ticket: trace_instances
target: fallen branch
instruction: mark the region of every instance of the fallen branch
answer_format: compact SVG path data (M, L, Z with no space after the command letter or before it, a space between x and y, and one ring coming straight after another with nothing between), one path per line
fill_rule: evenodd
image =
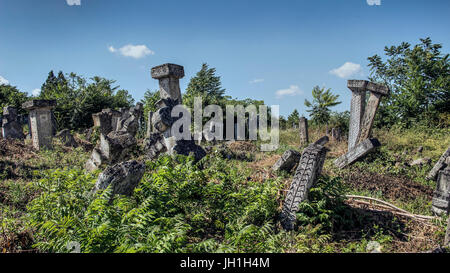
M396 214L412 218L423 220L431 220L438 219L438 218L433 216L417 215L397 207L394 205L379 199L363 196L349 195L345 196L350 199L359 199L368 200L376 202L383 204L382 205L370 203L369 202L359 201L358 202L363 204L377 206L382 207L386 209L392 209L396 210L395 214Z

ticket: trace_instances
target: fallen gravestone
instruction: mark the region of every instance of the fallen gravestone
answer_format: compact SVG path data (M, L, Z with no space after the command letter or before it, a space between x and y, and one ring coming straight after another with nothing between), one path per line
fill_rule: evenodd
M79 146L75 139L68 129L65 129L57 133L55 137L58 139L60 139L61 143L66 147L71 147L75 148Z
M324 146L313 144L306 148L303 152L292 182L285 200L283 204L283 208L280 217L281 226L286 230L293 230L296 219L296 214L299 208L300 203L308 199L307 198L309 189L315 184L317 179L320 175L325 159L327 150Z
M289 172L297 165L300 160L302 154L294 150L287 150L282 156L273 166L272 168L274 172L281 171L285 171Z
M25 137L23 133L22 127L19 121L17 113L17 109L13 107L7 106L8 107L4 107L3 111L2 122L2 135L4 139L18 139L23 140Z
M423 158L417 159L413 161L408 165L413 166L422 166L431 164L431 159L427 157Z
M429 173L426 178L430 180L435 180L437 177L439 171L443 169L447 166L446 161L450 156L450 145L448 148L441 157L430 172Z
M450 166L447 166L445 169L439 172L437 184L434 194L432 202L432 210L435 214L440 215L446 214L450 208L449 203L450 205Z
M130 196L142 178L145 171L145 166L143 163L139 162L133 160L117 164L113 166L108 167L105 171L100 174L95 186L95 191L99 190L103 190L110 186L112 187L112 193L115 194Z
M362 142L355 147L349 152L337 159L334 163L336 167L340 168L344 168L360 159L361 158L378 147L382 146L381 145L377 139L366 139L366 140Z
M314 144L323 146L327 144L329 141L329 137L327 136L325 136L321 138L315 142L314 143Z

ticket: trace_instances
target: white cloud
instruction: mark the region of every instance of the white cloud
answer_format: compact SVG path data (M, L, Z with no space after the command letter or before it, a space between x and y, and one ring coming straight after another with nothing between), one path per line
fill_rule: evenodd
M285 89L277 90L276 93L277 98L281 98L285 96L294 96L298 95L303 94L303 91L299 88L300 87L296 85L292 85L287 89Z
M372 6L375 5L380 6L381 4L381 0L366 0L368 5Z
M0 77L0 85L8 85L9 83L10 82L1 76Z
M264 82L264 79L255 79L253 80L252 80L248 83L254 84Z
M111 53L115 53L117 52L124 56L133 58L138 59L142 58L148 55L154 55L155 53L154 51L150 50L147 46L143 45L134 45L128 44L130 45L125 45L124 47L117 49L112 46L109 46L108 49Z
M41 91L41 89L35 89L32 91L32 95L36 97L40 95Z
M75 6L73 5L80 6L81 4L81 0L66 0L66 3L70 6Z
M358 75L357 74L361 75L362 73L362 69L360 64L350 63L352 62L346 62L345 64L338 68L331 70L330 73L339 77L342 78L346 79L354 75Z

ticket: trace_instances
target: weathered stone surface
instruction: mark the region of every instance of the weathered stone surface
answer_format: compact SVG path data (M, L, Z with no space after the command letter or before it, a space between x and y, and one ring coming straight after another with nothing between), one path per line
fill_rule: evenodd
M98 127L100 132L100 134L106 135L113 131L117 129L117 122L120 116L121 116L121 112L109 109L103 109L102 112L94 114L92 116L94 123L94 127Z
M25 137L23 133L22 125L20 124L16 108L7 106L8 107L4 107L3 111L2 124L2 137L5 139L11 138L12 139L18 139L23 140Z
M127 133L133 136L133 137L136 136L137 132L138 131L143 112L143 104L139 102L136 106L129 109L121 109L121 115L118 117L117 122L116 128L115 130L119 132Z
M442 215L448 213L450 208L449 203L450 205L450 167L446 167L445 169L439 172L436 190L435 190L432 203L432 210L435 214Z
M61 140L62 144L67 147L73 147L75 148L79 146L74 137L70 132L70 130L66 129L64 129L56 134L56 138Z
M427 157L423 158L417 159L410 163L409 165L412 166L422 166L431 164L431 159Z
M166 131L172 126L175 121L174 120L171 116L171 112L172 108L167 106L157 110L152 119L153 128L154 128L161 133Z
M348 151L352 150L356 146L361 128L362 119L364 114L366 93L365 91L359 91L359 89L353 89L352 92L351 106L350 117L349 128L348 147Z
M113 194L117 194L130 196L142 178L145 171L145 166L143 163L139 162L133 160L117 164L113 166L108 167L105 171L100 174L95 186L95 190L103 190L111 185Z
M308 120L304 117L300 117L299 124L300 141L300 145L302 146L307 144L309 143L308 124Z
M429 173L426 178L430 180L435 180L437 177L439 171L443 169L447 166L446 161L449 156L450 158L450 145L448 148L441 157L430 172Z
M166 64L160 65L152 68L151 70L151 74L152 78L157 79L159 79L169 77L173 77L179 79L184 77L184 70L183 66L168 63Z
M51 109L56 105L56 101L52 100L33 100L24 103L21 107L30 111L29 116L30 125L30 129L32 137L33 147L37 150L43 148L52 149L52 141L54 129L52 118L52 114Z
M382 95L382 96L386 96L389 95L390 91L388 87L382 84L375 83L371 82L367 82L367 88L366 90L372 93L376 93Z
M196 144L194 140L177 140L174 145L169 152L171 154L176 154L188 156L192 153L194 156L196 162L200 160L204 157L206 156L206 151L200 146Z
M147 118L147 129L146 136L148 139L153 132L152 117L153 119L154 112L150 111L149 112Z
M30 111L34 109L43 108L52 108L56 106L56 100L31 100L22 104L22 108Z
M296 214L299 208L300 203L307 200L309 189L315 184L317 179L320 175L326 157L327 149L320 145L312 144L304 150L294 177L284 203L283 204L283 208L280 217L281 224L285 230L290 230L294 229L296 218Z
M380 142L376 139L366 139L366 140L357 145L356 147L351 150L346 154L335 160L334 164L339 168L344 168L349 165L355 162L364 156L378 147L381 146Z
M327 144L329 141L329 137L327 136L323 136L323 137L316 141L314 144L323 146Z
M282 156L272 167L273 171L285 171L289 172L297 165L300 160L302 154L294 150L287 150Z
M366 91L367 89L367 87L368 81L362 80L348 80L347 85L347 86L351 91L355 92L359 92Z
M167 147L166 149L164 138L162 134L160 133L155 132L150 135L146 140L145 149L146 157L151 160L155 159L162 153L168 152L167 151Z
M179 79L184 77L184 68L181 66L173 64L165 64L152 68L152 77L159 80L160 92L160 99L171 99L176 102L181 105L182 101L181 93L179 85Z

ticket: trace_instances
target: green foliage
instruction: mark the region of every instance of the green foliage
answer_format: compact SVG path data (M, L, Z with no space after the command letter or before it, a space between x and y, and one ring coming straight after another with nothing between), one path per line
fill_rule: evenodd
M299 113L296 108L294 111L289 115L287 119L287 123L288 127L292 128L294 124L298 126L300 118Z
M2 110L4 108L2 107L11 106L16 107L18 110L19 114L23 114L26 112L22 109L22 105L28 98L27 94L23 92L20 92L16 87L9 85L0 85L0 106Z
M112 87L115 81L106 79L99 77L93 77L90 83L84 78L73 73L68 74L68 80L61 71L56 78L53 71L51 71L45 83L43 84L41 93L39 98L44 99L55 99L57 102L57 106L54 111L54 115L56 119L58 130L66 128L76 130L87 128L93 126L92 114L99 112L103 109L110 108L131 107L134 101L130 94L125 90L119 90L118 86Z
M316 186L310 189L308 197L310 201L301 203L297 215L297 220L300 226L305 226L307 225L320 227L320 231L328 233L348 224L348 219L345 219L345 212L348 208L344 204L346 189L340 178L333 178L325 176L319 179Z
M328 124L331 116L331 112L330 108L342 103L337 101L340 96L332 94L331 89L325 89L325 87L321 88L319 86L315 86L312 91L313 101L311 102L305 99L305 106L312 109L306 111L309 112L313 122L323 125L324 124Z
M207 105L218 105L223 107L225 104L225 90L221 86L220 76L216 76L216 68L209 68L208 64L204 63L203 62L201 70L197 73L195 77L191 78L185 93L183 97L183 104L189 108L193 109L195 97L202 97L202 106L204 107Z
M156 162L147 162L147 172L132 197L115 197L110 204L111 193L110 189L94 194L89 194L95 180L95 175L85 174L80 170L58 170L48 173L43 179L33 184L43 193L29 205L30 222L37 231L37 246L41 251L56 252L68 252L67 243L72 242L79 242L83 252L219 252L240 251L245 252L280 251L278 238L283 235L276 235L273 226L278 207L276 196L280 186L278 181L268 180L263 183L249 181L235 170L225 160L215 157L206 159L201 163L205 168L201 170L193 163L193 159L180 156L175 159L168 157L162 157Z
M450 113L450 68L449 55L441 53L442 44L433 44L430 38L425 39L420 39L421 43L413 47L408 43L404 42L397 46L385 47L386 61L377 55L368 58L371 71L371 80L385 83L390 86L392 93L389 97L383 100L378 116L377 123L378 126L400 124L409 127L419 122L426 124L430 122L436 125L440 120L441 113Z

